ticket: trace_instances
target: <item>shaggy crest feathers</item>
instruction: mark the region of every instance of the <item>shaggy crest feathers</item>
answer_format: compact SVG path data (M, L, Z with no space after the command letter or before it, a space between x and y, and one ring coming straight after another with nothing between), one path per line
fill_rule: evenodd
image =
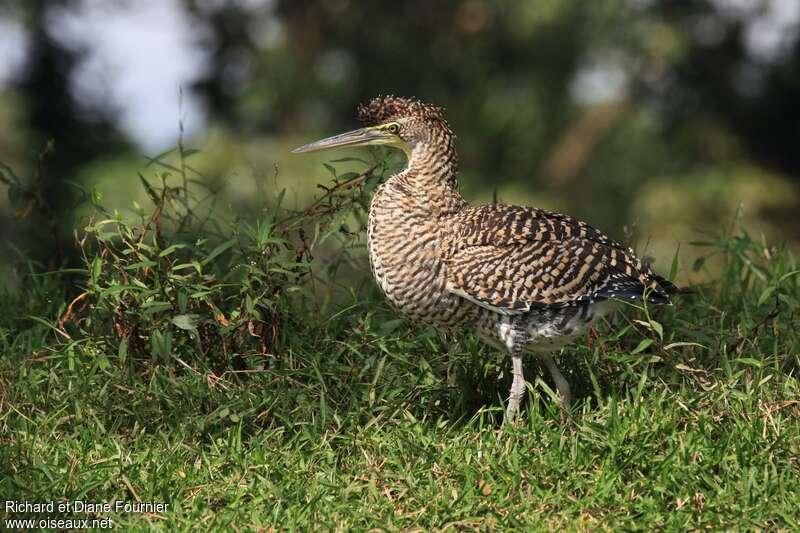
M398 118L411 117L421 118L431 122L437 122L442 125L449 128L443 116L441 107L423 103L415 99L387 95L375 97L366 104L359 104L357 112L359 121L366 127L384 123Z

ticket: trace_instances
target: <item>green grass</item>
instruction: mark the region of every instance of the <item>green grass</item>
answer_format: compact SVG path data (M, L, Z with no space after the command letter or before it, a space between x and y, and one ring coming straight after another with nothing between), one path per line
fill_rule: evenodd
M28 275L0 302L0 490L5 500L169 503L164 513L56 514L50 518L109 516L117 527L181 529L404 529L653 530L798 530L800 523L800 266L787 249L767 246L745 235L708 239L708 255L721 254L724 266L712 285L697 287L670 309L628 309L562 354L560 362L580 399L566 416L553 400L549 379L530 361L527 368L531 389L522 423L497 436L508 379L508 360L466 332L447 335L409 324L386 305L372 286L339 292L335 304L316 306L324 269L334 273L343 256L334 254L324 268L288 252L298 243L296 232L257 228L282 228L275 217L252 224L195 225L190 239L177 216L158 238L148 211L133 222L109 216L116 235L100 235L88 224L84 269L69 273ZM357 194L347 221L338 214L343 205L322 214L316 242L339 227L334 250L354 247L342 224L357 224L364 211ZM169 187L154 191L156 206L171 194ZM258 258L282 257L277 270ZM4 512L3 519L42 515ZM144 248L126 238L143 234ZM77 292L65 283L68 275L80 288ZM182 268L196 260L202 268Z

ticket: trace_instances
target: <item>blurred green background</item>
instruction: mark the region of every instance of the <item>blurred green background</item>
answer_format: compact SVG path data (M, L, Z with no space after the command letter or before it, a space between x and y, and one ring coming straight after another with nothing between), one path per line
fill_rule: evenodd
M736 218L757 237L800 244L800 3L795 0L663 0L511 0L308 1L286 0L28 0L0 3L0 157L32 191L39 180L41 200L54 216L44 217L16 190L0 199L0 272L9 284L21 256L34 259L47 269L70 264L74 228L81 226L80 187L102 195L104 205L125 211L146 200L136 173L152 174L146 159L177 144L182 123L185 145L201 150L191 162L209 184L222 187L223 208L233 215L252 216L269 205L263 188L286 187L288 203L301 208L329 176L320 163L348 154L290 155L289 148L355 127L354 106L381 92L414 97L443 106L459 141L462 191L469 200L513 202L564 211L634 245L667 273L676 247L681 246L681 281L689 284L713 273L689 268L699 251L687 245L704 231L725 232L735 225ZM39 157L51 140L53 152Z

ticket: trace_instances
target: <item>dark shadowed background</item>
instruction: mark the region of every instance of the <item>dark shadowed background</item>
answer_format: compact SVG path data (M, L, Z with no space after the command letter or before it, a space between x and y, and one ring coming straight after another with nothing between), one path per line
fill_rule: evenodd
M93 192L124 213L145 198L136 172L152 173L146 159L176 145L183 124L186 145L201 151L191 160L207 181L223 186L224 208L245 217L265 207L258 187L287 187L287 201L301 208L329 176L320 163L343 155L291 156L289 148L355 127L354 106L381 92L415 97L443 106L459 141L462 189L469 200L515 202L566 211L634 245L665 271L680 243L683 282L710 275L691 268L696 252L688 242L702 238L701 231L725 232L739 222L759 239L800 243L800 3L795 0L716 0L676 2L651 0L444 1L150 0L29 0L0 3L0 158L47 210L31 209L31 198L4 183L0 201L1 271L8 281L22 256L49 268L70 265L74 227L81 225L80 188Z

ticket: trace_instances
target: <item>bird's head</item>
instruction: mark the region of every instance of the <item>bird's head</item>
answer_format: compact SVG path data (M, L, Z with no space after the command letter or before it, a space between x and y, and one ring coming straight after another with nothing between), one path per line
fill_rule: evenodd
M441 114L441 108L411 99L392 96L379 96L358 107L358 118L364 127L317 141L294 149L292 153L303 153L339 147L370 146L376 145L393 147L403 150L407 155L411 154L416 146L422 143L443 143L449 147L453 138L452 132Z

